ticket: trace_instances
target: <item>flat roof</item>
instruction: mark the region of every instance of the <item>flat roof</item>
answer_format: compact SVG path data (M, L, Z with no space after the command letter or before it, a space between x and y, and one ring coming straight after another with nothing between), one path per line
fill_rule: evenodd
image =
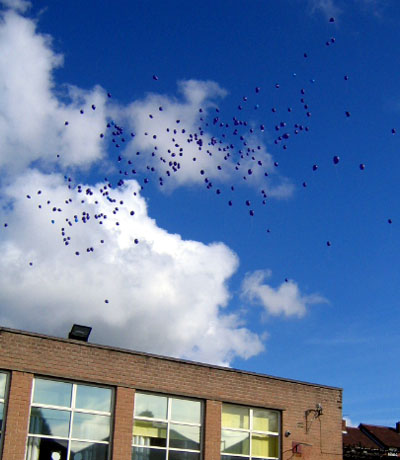
M0 333L4 331L9 333L34 337L44 339L67 343L72 343L83 346L107 350L115 351L123 353L159 359L203 367L248 375L250 375L303 385L318 387L341 391L344 390L340 387L331 386L292 379L274 376L266 374L243 370L230 367L211 364L184 359L161 355L112 346L92 343L82 341L43 334L10 328L0 326Z

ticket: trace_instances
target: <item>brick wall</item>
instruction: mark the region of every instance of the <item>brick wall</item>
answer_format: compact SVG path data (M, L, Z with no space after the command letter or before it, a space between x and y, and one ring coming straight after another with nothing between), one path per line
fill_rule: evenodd
M4 437L2 458L5 460L24 460L26 443L26 437L28 428L30 408L31 391L33 378L33 374L24 372L13 371L11 377L11 382L8 396L7 415L4 433Z
M113 460L130 460L134 390L144 390L205 399L204 460L216 460L220 458L220 423L221 401L282 410L282 460L293 458L292 443L302 443L301 459L340 459L342 455L341 410L341 389L282 379L219 367L154 356L69 340L49 337L0 328L0 369L15 370L25 383L14 389L14 378L10 389L17 393L9 401L9 415L15 419L21 417L18 439L24 439L26 435L31 379L31 374L116 386ZM315 409L317 402L323 406L323 415L315 419L312 411L306 420L306 410ZM19 415L13 414L16 406L12 406L20 396L23 409ZM23 453L8 457L4 453L3 460L23 460ZM4 447L5 452L13 442L6 436ZM292 433L288 438L284 436L286 429Z
M115 403L113 432L112 455L112 460L121 460L130 459L131 453L133 422L134 397L135 391L131 389L117 386L115 398Z

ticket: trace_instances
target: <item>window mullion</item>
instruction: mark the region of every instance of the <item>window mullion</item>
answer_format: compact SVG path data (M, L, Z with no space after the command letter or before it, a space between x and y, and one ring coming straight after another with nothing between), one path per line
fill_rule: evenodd
M70 405L70 409L69 407L70 413L70 422L68 436L67 456L67 460L69 460L71 455L71 443L72 431L74 414L73 409L75 406L75 400L76 386L74 383L72 386L72 391Z
M67 460L71 459L70 458L71 443L72 442L68 441L67 450Z
M254 409L250 408L249 413L249 456L250 460L252 459L252 440L253 422L253 410Z
M70 405L70 409L69 407L70 413L70 422L68 436L67 458L67 460L71 459L70 458L71 450L71 444L72 432L74 413L73 409L75 405L76 384L73 384Z
M169 458L170 438L170 427L171 419L172 407L171 409L172 404L172 400L169 396L167 399L167 431L166 450L166 460L170 459Z

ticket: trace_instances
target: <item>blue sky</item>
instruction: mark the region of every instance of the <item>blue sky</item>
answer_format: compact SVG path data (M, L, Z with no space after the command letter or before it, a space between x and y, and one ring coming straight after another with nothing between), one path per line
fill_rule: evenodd
M0 248L0 323L6 326L65 336L73 322L93 325L92 341L213 363L344 388L343 414L353 423L395 425L400 409L398 386L399 296L399 182L400 96L398 54L400 10L395 0L312 0L187 2L175 0L159 1L84 2L4 0L0 28Z

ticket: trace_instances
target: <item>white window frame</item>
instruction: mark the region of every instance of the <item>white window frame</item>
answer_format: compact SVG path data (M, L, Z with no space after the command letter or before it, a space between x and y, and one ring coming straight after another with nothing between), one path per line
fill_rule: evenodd
M203 448L203 430L204 410L204 405L203 401L195 398L190 398L172 395L161 394L157 393L143 392L135 392L135 399L137 394L141 394L146 395L163 397L167 399L167 419L141 416L136 416L134 415L133 420L143 421L154 422L161 422L167 424L167 430L166 447L152 446L146 446L134 443L134 436L132 436L132 447L135 447L165 451L166 455L165 460L169 460L169 452L171 451L195 453L199 454L199 459L202 460ZM177 448L169 446L170 436L170 424L175 425L197 427L200 433L199 446L199 450ZM171 416L172 404L172 399L178 399L186 401L194 401L200 403L200 423L185 422L173 420Z
M32 388L30 409L34 408L53 409L63 411L67 411L71 413L68 433L68 437L62 436L56 436L28 433L27 446L30 438L53 439L66 441L68 443L67 454L67 460L70 459L71 442L83 442L101 444L108 446L108 452L107 459L111 459L111 446L113 427L114 390L110 387L84 382L74 382L62 379L57 379L38 376L34 376ZM89 439L84 439L72 437L73 422L75 413L81 413L91 415L98 415L109 416L110 422L110 430L109 441L104 441ZM33 402L34 397L35 387L37 379L65 383L72 385L71 403L69 407L65 406L51 405ZM80 385L112 390L111 391L110 411L100 411L89 409L75 408L77 388ZM30 411L29 424L30 424L31 411Z
M256 459L275 460L280 459L281 445L281 412L277 410L267 408L257 407L252 407L227 403L223 403L223 405L228 406L234 406L244 408L249 410L249 428L238 428L224 427L222 424L222 408L221 411L221 456L238 457L245 458L249 460ZM227 431L247 433L249 434L249 455L230 453L222 451L222 431ZM259 435L266 435L278 438L278 457L266 457L252 456L252 434ZM278 414L278 432L265 431L253 430L253 413L258 410L263 410L272 412Z
M5 425L7 412L7 399L9 388L10 378L10 374L8 371L0 370L0 374L5 374L6 376L6 381L5 385L4 398L0 398L0 403L4 404L3 416L3 420L2 427L0 433L0 460L2 457L2 453L4 438Z

